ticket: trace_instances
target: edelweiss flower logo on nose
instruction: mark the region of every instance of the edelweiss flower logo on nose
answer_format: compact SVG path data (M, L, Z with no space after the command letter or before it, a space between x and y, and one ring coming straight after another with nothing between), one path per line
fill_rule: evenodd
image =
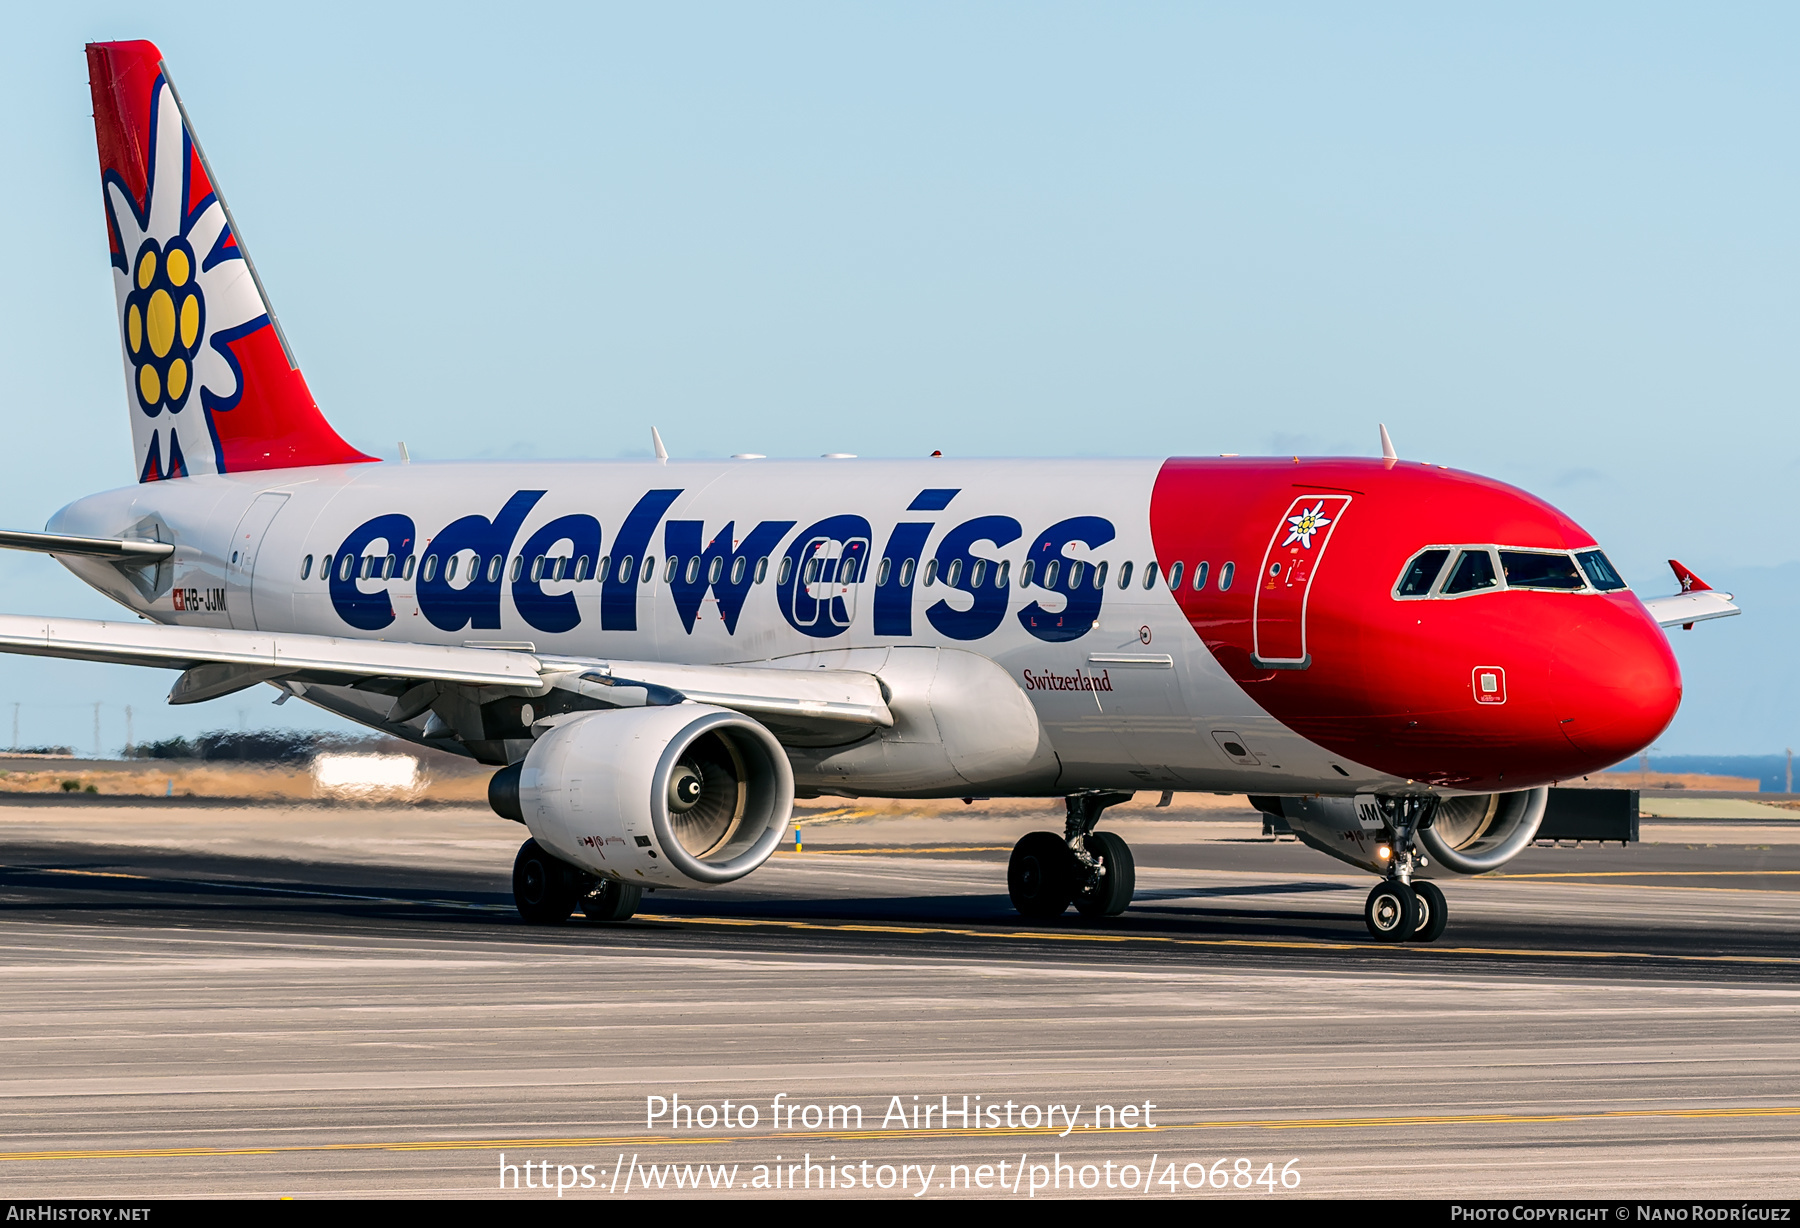
M1332 520L1323 516L1323 500L1311 509L1304 510L1297 515L1286 517L1291 530L1281 545L1286 546L1298 541L1303 547L1310 549L1312 544L1312 536L1326 526L1332 523Z
M204 300L195 278L193 253L184 239L175 236L161 249L154 239L145 239L136 258L126 303L124 323L128 356L136 374L133 382L140 409L153 418L165 407L177 413L185 404L194 382L193 364L204 332Z

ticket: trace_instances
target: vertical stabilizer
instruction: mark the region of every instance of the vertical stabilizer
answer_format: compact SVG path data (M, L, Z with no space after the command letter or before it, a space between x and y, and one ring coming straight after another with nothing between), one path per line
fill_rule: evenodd
M138 480L373 460L347 444L322 417L291 354L154 44L138 41L94 44L86 47Z

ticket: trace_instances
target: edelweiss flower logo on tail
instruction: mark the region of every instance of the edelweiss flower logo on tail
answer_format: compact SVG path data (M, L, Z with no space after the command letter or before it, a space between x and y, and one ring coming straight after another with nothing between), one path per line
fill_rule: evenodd
M89 45L88 56L126 378L130 392L136 464L141 482L204 473L370 460L343 442L321 416L287 351L155 47L146 42Z

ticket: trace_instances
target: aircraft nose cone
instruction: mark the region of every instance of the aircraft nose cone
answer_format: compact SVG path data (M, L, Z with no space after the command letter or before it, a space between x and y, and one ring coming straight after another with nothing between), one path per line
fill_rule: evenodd
M1679 707L1682 691L1680 672L1666 634L1634 600L1619 598L1589 599L1590 608L1557 639L1550 678L1553 712L1565 737L1592 763L1591 771L1613 764L1642 750L1666 729Z

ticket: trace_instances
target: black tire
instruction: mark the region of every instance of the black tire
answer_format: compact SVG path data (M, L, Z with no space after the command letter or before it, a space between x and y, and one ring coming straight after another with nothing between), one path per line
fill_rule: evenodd
M1376 941L1399 943L1409 939L1417 926L1419 915L1416 895L1410 887L1398 881L1383 881L1372 890L1365 904L1365 922L1370 934Z
M1110 832L1094 832L1085 837L1088 853L1102 863L1105 872L1091 891L1077 893L1074 899L1075 906L1084 918L1094 919L1122 914L1130 906L1135 888L1135 865L1128 844L1119 836Z
M515 859L512 879L515 904L520 916L529 925L555 925L568 921L583 893L583 876L579 870L548 853L533 839L528 839L521 847Z
M1431 942L1442 936L1448 920L1447 902L1441 889L1428 880L1417 880L1411 884L1418 902L1420 917L1410 941Z
M1061 915L1067 908L1075 892L1075 860L1060 836L1048 832L1033 832L1022 837L1013 850L1009 862L1007 880L1011 901L1020 914L1030 919L1047 919Z
M589 920L614 922L628 920L637 910L640 904L643 891L642 887L606 878L582 900L582 911Z

